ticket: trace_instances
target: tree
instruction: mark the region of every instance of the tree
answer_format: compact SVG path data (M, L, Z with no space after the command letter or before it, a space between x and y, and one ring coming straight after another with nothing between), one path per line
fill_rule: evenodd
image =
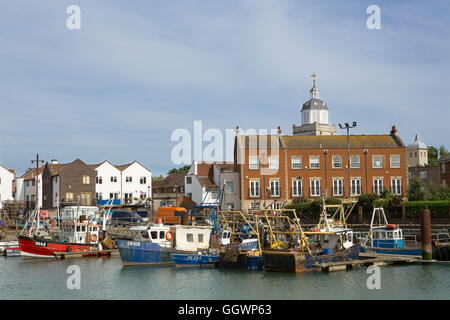
M432 146L430 146L426 149L428 149L428 165L436 165L437 163L436 161L438 160L439 152L440 151L436 148Z
M189 171L190 167L190 165L189 165L176 169L178 168L174 168L168 171L168 174L177 173L187 173Z
M439 148L439 158L441 158L446 155L448 154L448 152L444 145L441 145Z
M424 184L421 180L416 177L415 177L408 187L407 194L407 196L409 201L421 201L425 200L426 192L425 194L424 188Z

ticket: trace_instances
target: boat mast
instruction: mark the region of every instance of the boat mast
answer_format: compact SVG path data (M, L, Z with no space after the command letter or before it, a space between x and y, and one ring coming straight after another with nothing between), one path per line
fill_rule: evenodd
M31 163L36 163L36 174L35 176L36 180L36 184L35 205L36 221L36 228L35 233L36 235L39 229L40 216L39 203L39 194L38 190L39 186L39 164L44 162L43 160L39 160L39 154L36 155L36 160L31 160Z

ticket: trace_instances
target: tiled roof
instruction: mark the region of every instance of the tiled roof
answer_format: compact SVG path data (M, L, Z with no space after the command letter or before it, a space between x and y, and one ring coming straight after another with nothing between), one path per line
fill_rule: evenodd
M262 149L281 148L283 143L277 135L250 135L246 136L242 136L240 137L241 141L241 146L245 149Z
M214 164L218 167L219 171L224 172L234 171L235 170L235 166L234 163L226 162L228 163L216 163Z
M121 171L123 171L133 164L134 162L131 163L122 165L114 166Z
M282 139L287 149L310 148L347 148L347 135L334 135L332 136L283 136ZM396 136L390 135L349 135L349 143L351 148L372 148L381 147L379 148L388 147L404 147L401 142L396 139Z
M216 187L217 187L214 182L212 177L209 176L205 177L197 176L199 177L197 177L201 185L207 188Z
M153 183L153 188L159 188L174 187L176 182L179 186L184 186L186 173L170 173L164 180Z
M437 162L446 162L450 161L450 153L440 158Z

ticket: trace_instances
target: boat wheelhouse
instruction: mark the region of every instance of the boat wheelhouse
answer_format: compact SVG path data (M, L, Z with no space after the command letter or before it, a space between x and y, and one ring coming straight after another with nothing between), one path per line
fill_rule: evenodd
M203 250L208 250L209 246L212 228L211 226L199 226L179 225L171 226L165 225L160 220L158 223L147 226L136 226L130 228L132 239L117 239L117 243L122 261L124 265L171 265L175 264L171 253L197 253Z
M380 208L374 208L371 221L369 232L366 238L362 239L362 244L361 251L366 252L373 252L385 254L410 255L421 256L421 249L417 247L412 248L408 248L405 246L402 229L397 225L388 223L384 210L381 206Z

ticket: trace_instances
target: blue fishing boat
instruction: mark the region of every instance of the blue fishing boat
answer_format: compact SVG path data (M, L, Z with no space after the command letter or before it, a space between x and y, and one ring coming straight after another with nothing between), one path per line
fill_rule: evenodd
M218 254L208 253L204 254L200 253L195 254L183 253L172 253L171 255L177 267L215 267L218 260L219 256Z
M421 256L422 252L420 247L406 247L404 241L402 229L398 227L398 225L388 223L386 216L382 207L380 208L374 208L369 231L368 236L361 241L361 252L371 252L383 254L400 255L404 255Z
M132 235L132 239L116 239L123 265L176 265L172 254L183 253L196 254L201 250L205 250L209 249L209 242L212 228L208 226L190 226L182 225L170 226L164 225L160 222L149 226L137 226L130 228Z

